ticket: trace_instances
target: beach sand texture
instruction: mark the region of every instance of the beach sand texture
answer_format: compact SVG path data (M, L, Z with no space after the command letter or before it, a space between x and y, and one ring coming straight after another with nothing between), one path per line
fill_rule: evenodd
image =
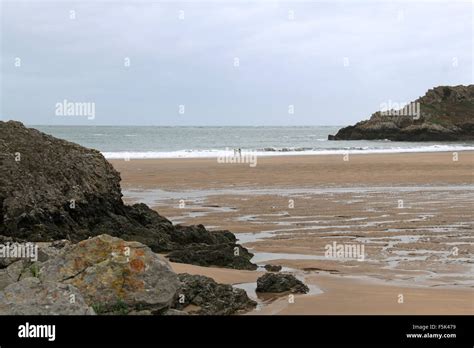
M125 199L128 203L143 201L176 223L202 224L213 229L228 229L235 233L241 242L255 254L253 261L258 264L278 264L310 285L311 292L306 295L257 296L254 291L256 279L263 274L262 270L244 271L173 263L175 271L210 276L217 281L242 287L260 303L252 314L474 314L473 232L474 228L474 152L458 152L457 157L450 152L433 153L365 154L345 157L338 155L259 157L256 168L245 164L217 163L216 159L182 159L112 160L113 165L121 173ZM328 245L364 246L363 261L353 257L327 257Z

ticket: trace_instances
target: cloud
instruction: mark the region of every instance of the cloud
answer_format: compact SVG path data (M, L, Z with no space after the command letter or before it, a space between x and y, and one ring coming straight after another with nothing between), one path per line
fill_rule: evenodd
M92 123L80 118L65 119L54 116L54 104L62 100L91 101L97 104L97 115L92 124L190 124L194 125L259 124L277 125L294 124L348 124L369 116L386 100L410 101L435 85L472 83L472 5L468 2L376 2L372 1L262 2L151 2L18 2L2 2L2 97L1 114L3 118L19 119L31 124ZM177 109L180 104L186 105L186 114L180 115ZM295 115L287 114L288 104L295 105ZM15 58L21 58L21 67L14 67ZM130 60L130 67L124 67L125 58ZM241 65L233 66L236 57Z

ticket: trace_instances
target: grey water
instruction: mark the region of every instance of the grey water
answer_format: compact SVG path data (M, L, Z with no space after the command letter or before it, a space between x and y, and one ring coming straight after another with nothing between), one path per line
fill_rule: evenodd
M474 149L474 142L394 142L381 140L377 141L327 141L328 134L335 134L340 127L330 126L249 127L190 127L138 126L30 126L50 135L101 151L107 158L168 158L191 157L215 157L239 148L243 151L253 151L260 155L269 156L295 154L332 154L352 151L366 153L407 152L440 151L458 151Z

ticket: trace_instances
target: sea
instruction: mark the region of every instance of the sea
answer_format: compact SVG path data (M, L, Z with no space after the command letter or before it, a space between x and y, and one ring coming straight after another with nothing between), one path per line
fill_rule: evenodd
M257 156L312 155L320 155L354 153L388 153L458 151L474 150L474 142L397 142L385 140L335 141L327 141L328 134L335 134L343 126L298 126L280 127L260 126L238 127L226 126L220 127L166 126L38 126L30 126L50 135L101 151L105 157L110 159L121 158L182 158L217 157L232 154L235 149L241 149L241 153L251 152Z

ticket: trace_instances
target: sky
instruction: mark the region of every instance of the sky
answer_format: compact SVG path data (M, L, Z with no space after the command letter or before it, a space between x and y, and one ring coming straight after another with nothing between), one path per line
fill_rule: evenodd
M228 125L250 126L267 125L347 125L368 118L384 104L409 102L425 94L427 90L439 85L473 84L473 23L474 3L470 1L399 1L352 0L326 1L146 1L43 1L1 0L1 43L0 120L15 119L30 125L195 125L199 126Z

